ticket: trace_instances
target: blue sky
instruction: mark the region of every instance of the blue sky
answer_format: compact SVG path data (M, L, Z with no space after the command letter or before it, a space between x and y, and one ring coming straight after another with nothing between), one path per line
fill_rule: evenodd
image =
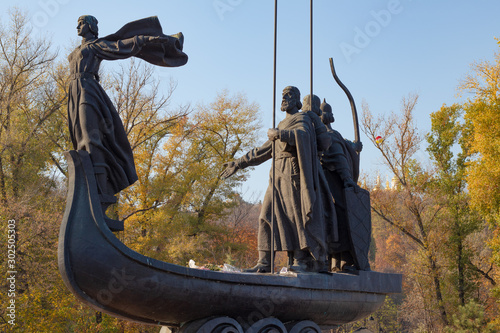
M361 0L357 1L314 0L314 93L332 105L336 119L335 127L347 138L353 139L352 119L347 98L333 80L329 68L328 57L334 58L338 74L355 98L359 113L364 100L373 113L381 114L399 110L401 99L410 93L418 93L420 97L416 112L419 130L424 135L430 128L429 114L444 105L458 102L456 87L470 70L470 64L476 61L492 59L498 48L494 37L500 37L498 15L500 11L500 2L492 0L486 1ZM186 104L209 103L221 89L245 93L249 100L260 104L262 123L265 129L272 125L273 49L274 0L180 0L144 1L4 0L0 3L0 14L4 23L8 8L15 5L28 11L35 31L48 35L63 56L76 41L76 22L79 15L89 14L98 17L100 36L113 33L127 22L152 15L158 15L165 33L172 34L182 30L185 36L185 52L190 56L187 65L179 68L157 68L158 77L167 81L170 76L177 80L178 86L173 98L173 104ZM288 85L296 85L304 94L309 93L309 0L278 0L278 23L277 99L279 103L281 89ZM267 186L270 162L256 168L242 190L247 198L255 200L261 199ZM365 145L362 153L361 168L363 172L372 176L380 172L384 178L385 173L375 149L362 134L361 138ZM284 117L278 110L278 122Z

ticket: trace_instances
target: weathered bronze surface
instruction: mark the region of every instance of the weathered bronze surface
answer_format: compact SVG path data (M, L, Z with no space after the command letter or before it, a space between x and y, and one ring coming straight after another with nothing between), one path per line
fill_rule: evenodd
M188 58L182 51L183 34L164 36L158 19L153 17L129 23L116 33L103 38L98 38L97 20L91 16L82 16L78 22L78 34L83 38L82 44L70 54L71 80L68 107L70 131L75 150L67 153L69 176L67 204L60 232L58 256L60 272L67 287L82 301L98 310L118 317L143 323L180 328L183 333L220 332L248 333L270 331L285 333L307 332L318 333L322 329L364 318L381 307L387 294L401 292L402 275L369 272L368 255L371 229L369 193L356 185L359 169L359 154L361 147L358 136L353 145L332 128L333 114L323 107L323 115L316 95L305 97L303 111L298 88L289 86L283 90L282 110L287 116L276 128L269 129L267 142L235 161L227 163L222 178L229 177L240 169L261 163L275 156L276 173L266 193L259 221L259 241L260 259L252 272L264 272L270 268L270 251L287 251L294 259L290 268L297 273L277 274L226 273L192 269L156 260L134 252L118 240L111 231L123 229L119 222L105 217L106 206L114 200L114 195L137 180L132 152L121 121L116 110L100 84L98 72L101 61L138 57L158 66L183 66ZM328 259L332 259L340 270L351 266L350 271L322 274L305 272L326 272ZM270 220L274 213L276 218L274 237L275 248L271 247Z
M318 263L316 271L323 269L327 259L327 246L326 223L335 224L336 219L332 199L329 193L325 178L321 176L322 172L321 165L317 153L330 145L326 128L315 113L299 112L302 107L300 100L300 91L295 87L289 86L284 89L281 110L287 113L285 119L278 124L278 128L268 130L268 140L260 147L254 149L235 161L228 163L222 177L227 178L239 170L251 166L258 165L272 158L272 143L275 142L275 180L271 179L265 195L259 220L259 226L258 247L259 251L271 251L271 217L274 213L276 226L274 234L275 246L273 250L294 253L296 267L306 267L307 263L300 263L311 257ZM273 213L272 208L273 195L275 204ZM335 225L328 230L337 231ZM331 238L337 238L334 233Z
M72 151L67 154L69 170L69 187L66 210L61 228L59 244L59 268L66 285L80 300L100 311L122 318L139 322L177 327L195 320L204 320L208 317L219 316L232 318L245 328L264 318L273 317L284 323L311 320L321 326L333 326L353 321L367 316L383 304L386 294L401 292L401 275L361 271L356 274L339 273L333 274L295 274L291 275L228 273L192 269L152 259L131 250L118 240L105 224L98 197L93 167L86 151Z
M137 178L132 151L121 120L109 97L99 83L99 68L102 60L114 60L132 57L139 57L153 64L161 66L183 66L187 61L187 55L182 52L183 40L182 34L170 36L164 35L157 17L152 17L132 22L127 24L114 34L98 39L98 32L97 19L89 15L79 17L77 29L78 35L82 37L82 43L68 56L71 76L71 80L68 92L68 115L70 135L75 150L84 150L88 151L94 166L98 183L99 193L104 196L104 201L113 201L112 196L135 182Z
M332 195L334 199L338 231L339 236L337 241L329 242L329 250L333 263L334 269L343 270L347 268L354 269L369 270L368 252L371 236L371 220L369 198L369 193L365 190L358 187L356 183L359 172L359 153L362 147L360 142L354 143L343 138L339 132L332 128L334 118L331 106L325 101L320 105L322 121L326 126L331 139L331 146L321 155L321 163Z

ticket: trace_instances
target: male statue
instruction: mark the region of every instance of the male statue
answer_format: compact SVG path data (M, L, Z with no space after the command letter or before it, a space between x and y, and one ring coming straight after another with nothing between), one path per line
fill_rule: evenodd
M275 142L275 180L271 179L265 195L259 221L258 243L259 259L256 265L247 271L263 273L270 272L271 264L271 250L279 251L287 251L294 254L294 263L291 269L299 272L310 271L308 261L311 256L318 263L313 271L324 271L327 259L324 210L320 188L318 171L321 167L318 156L317 141L315 129L311 119L307 114L299 111L302 106L300 100L300 92L297 87L289 86L283 90L281 110L287 113L285 119L279 123L278 128L268 129L268 141L261 146L252 150L239 159L225 164L226 168L222 175L223 179L233 175L237 170L252 166L258 165L272 158L272 143ZM271 215L275 213L275 225L274 232L275 248L271 249ZM273 192L275 203L275 212L272 211Z
M354 188L354 191L358 193L364 191L358 187L356 183L357 177L357 168L359 164L359 158L358 154L362 148L361 142L356 144L344 139L340 133L331 127L334 120L331 106L324 101L320 106L322 113L322 121L327 126L331 141L329 149L324 152L321 158L321 163L329 185L330 190L335 200L335 209L337 216L337 220L339 240L336 242L329 242L329 252L332 259L332 271L350 271L359 269L368 270L367 260L363 260L367 256L366 249L359 249L353 247L369 243L369 239L365 240L368 236L361 230L352 230L349 219L354 219L348 213L348 204L359 204L355 195L350 199L354 202L347 202L346 193L346 188ZM353 233L360 234L364 244L353 244ZM365 207L358 205L358 210L362 210Z
M321 100L318 96L309 94L304 97L303 101L302 112L309 116L313 123L318 141L318 157L323 157L324 153L331 150L331 146L336 138L331 136L331 128L325 123L323 123L323 116ZM320 188L320 192L322 196L323 204L325 211L325 234L327 243L331 248L331 244L336 244L340 241L338 238L339 234L336 207L335 200L331 191L329 182L326 176L327 171L322 168L318 168L318 173Z

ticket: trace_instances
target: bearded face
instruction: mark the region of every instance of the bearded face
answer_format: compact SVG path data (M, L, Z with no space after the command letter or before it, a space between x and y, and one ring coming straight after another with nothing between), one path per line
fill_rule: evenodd
M286 112L287 111L291 110L295 107L297 106L297 102L298 100L296 96L293 91L289 90L287 90L283 92L283 94L281 106L281 110Z

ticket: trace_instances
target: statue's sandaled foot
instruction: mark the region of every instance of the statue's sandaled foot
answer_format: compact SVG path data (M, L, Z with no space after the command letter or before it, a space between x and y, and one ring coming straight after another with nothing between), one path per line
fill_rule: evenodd
M359 269L359 267L355 264L354 260L350 254L351 253L343 253L342 258L341 264L341 268L342 272L351 273L357 272Z
M323 273L329 273L328 265L329 267L329 265L327 261L314 261L314 269L313 267L314 272Z
M333 272L340 272L341 270L341 264L340 255L336 253L330 256L330 271Z
M331 260L332 258L332 272L355 273L359 271L359 267L356 264L350 252L349 251L345 251L341 253L336 253L332 255Z
M259 263L254 266L254 267L244 270L244 272L249 273L270 273L271 271L271 266L269 265L261 264Z
M306 265L295 264L291 266L290 267L290 271L297 273L305 273L310 272L310 271Z
M315 272L315 263L308 250L296 250L294 251L293 252L293 265L290 266L290 271L298 273L306 273Z
M357 266L351 265L344 265L342 268L342 272L347 273L354 273L358 271L359 270L355 267Z
M257 263L254 267L244 270L244 272L251 273L270 273L271 271L271 252L269 251L264 251L260 250L259 253L259 259Z

